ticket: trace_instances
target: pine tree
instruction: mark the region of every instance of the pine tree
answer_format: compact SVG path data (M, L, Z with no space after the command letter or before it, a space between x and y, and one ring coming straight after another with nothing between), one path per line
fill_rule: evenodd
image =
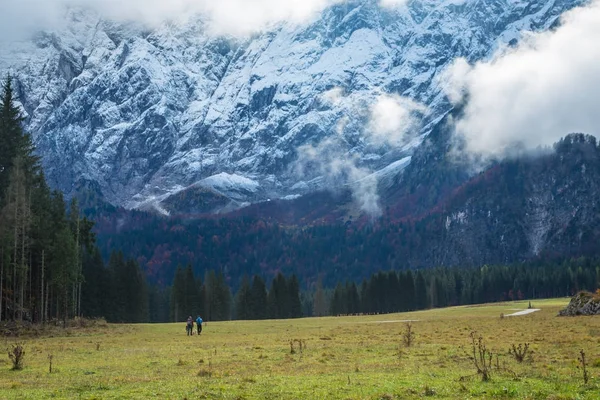
M356 285L354 282L347 282L345 290L346 294L347 308L347 314L358 314L360 311L360 299Z
M10 172L23 144L23 136L22 126L23 118L15 102L12 84L12 78L8 75L3 86L3 90L0 107L0 207L3 205L5 197L5 188L8 187Z
M250 313L250 319L260 320L261 319L265 319L267 316L267 295L266 286L263 280L260 276L255 275L253 278L252 285L250 292L250 305L249 309Z
M183 307L184 315L188 316L192 316L196 315L199 311L197 308L200 302L200 295L196 281L191 264L188 264L185 270L184 289Z
M289 292L288 291L287 283L284 276L279 272L273 281L267 297L268 318L279 319L284 319L289 317L291 308Z
M325 293L323 288L321 278L317 282L317 286L315 291L313 303L313 316L319 317L324 316L328 314L328 307L326 302Z
M236 319L243 320L247 320L252 319L252 315L251 308L252 304L251 297L251 291L250 282L246 274L242 279L241 285L236 294L235 303L235 307Z
M417 271L415 279L415 297L416 301L415 301L417 309L424 309L428 308L427 297L427 287L422 271Z
M295 274L289 278L287 284L289 300L289 310L288 317L293 318L298 318L302 317L302 307L300 298L300 294L299 283L297 278Z
M72 285L75 280L76 266L76 261L75 244L70 231L66 226L58 231L55 240L52 250L51 281L56 297L57 306L55 310L57 319L62 319L64 323L70 316L69 311L71 296L69 296Z
M180 322L186 319L184 305L185 307L185 277L183 269L178 265L175 275L171 291L171 299L170 303L171 307L171 322Z

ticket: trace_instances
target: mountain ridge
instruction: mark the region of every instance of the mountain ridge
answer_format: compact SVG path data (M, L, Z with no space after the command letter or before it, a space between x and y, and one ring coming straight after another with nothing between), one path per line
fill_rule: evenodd
M0 48L0 73L12 72L27 119L26 127L33 135L51 185L71 195L87 181L96 185L106 202L131 208L163 210L175 201L168 199L186 189L201 186L210 191L202 182L235 176L258 183L257 190L235 198L227 192L213 211L233 209L255 202L298 195L350 183L346 177L327 177L318 168L298 176L296 165L302 146L317 146L332 137L338 149L334 157L353 160L351 167L363 171L362 178L411 155L428 131L427 123L438 119L451 108L436 78L457 56L472 62L490 57L501 44L514 44L524 30L542 30L553 27L561 13L584 2L560 0L536 1L413 1L396 9L383 9L374 0L355 0L329 7L314 21L301 26L282 25L244 40L207 36L203 21L198 17L185 24L165 24L151 30L140 25L114 22L83 10L70 10L63 28L38 34L31 40ZM423 124L400 138L400 143L377 144L369 130L368 116L355 110L371 106L382 95L398 95L427 106ZM335 88L341 89L333 103L322 97Z

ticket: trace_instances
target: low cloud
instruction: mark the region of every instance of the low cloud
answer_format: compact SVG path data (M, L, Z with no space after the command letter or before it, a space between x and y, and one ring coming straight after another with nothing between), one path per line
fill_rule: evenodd
M380 4L381 6L391 8L400 6L405 4L409 1L407 0L380 0Z
M600 88L600 0L595 0L588 6L575 9L563 15L560 26L554 31L526 35L515 49L503 49L491 60L470 65L464 60L457 60L444 78L449 83L445 93L457 104L466 100L463 118L455 122L457 133L468 151L488 157L503 157L511 154L512 148L532 149L542 145L550 145L568 133L577 132L598 134L600 127L600 114L598 110L598 95Z
M214 34L245 35L264 29L279 22L302 23L315 16L327 7L346 0L188 0L3 0L2 11L0 15L0 33L13 35L57 26L68 7L79 7L92 9L107 18L118 20L130 20L150 24L156 24L169 20L178 20L196 14L206 15L209 30Z
M378 93L366 95L362 93L347 93L341 88L334 88L320 95L321 101L340 111L342 115L335 124L335 133L315 145L305 145L298 148L298 159L295 165L295 173L303 179L311 179L318 176L324 180L324 186L331 188L347 187L351 189L355 203L364 212L373 217L381 215L380 200L378 192L378 180L373 170L364 165L357 154L352 153L345 135L349 131L352 136L358 131L365 140L365 144L371 148L388 150L401 147L411 140L420 127L420 120L417 115L426 111L425 107L407 98L392 94Z
M0 34L3 40L15 40L37 31L64 26L63 20L66 10L70 7L88 8L98 12L102 17L120 21L130 20L147 24L154 25L170 20L181 20L200 13L206 17L209 33L219 35L245 36L260 31L280 22L302 23L318 16L324 9L335 4L347 2L349 0L2 0L2 11L0 15ZM391 8L405 4L408 0L380 0L380 6Z
M381 94L370 108L370 120L368 128L369 135L375 144L381 145L386 144L394 146L402 145L411 137L412 129L419 124L420 119L418 114L426 112L425 107L408 98L402 97L397 95Z
M358 156L345 151L345 145L339 136L332 136L323 140L316 145L304 145L298 148L298 161L296 165L296 171L301 177L319 175L324 181L324 186L333 189L347 186L351 189L354 201L361 210L373 217L379 216L381 212L377 190L377 179L367 168L359 166L360 160Z

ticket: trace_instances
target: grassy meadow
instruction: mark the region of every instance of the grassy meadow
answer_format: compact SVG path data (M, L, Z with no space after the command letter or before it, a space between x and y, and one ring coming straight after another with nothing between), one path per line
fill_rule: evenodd
M485 398L546 399L600 399L600 317L556 317L557 312L568 303L568 299L533 301L541 311L522 316L500 318L501 313L507 314L527 308L527 301L384 315L314 318L294 320L240 321L207 323L201 336L185 336L185 324L100 325L92 328L57 331L51 336L18 339L25 345L24 369L13 372L6 350L0 360L0 399L30 399L55 398L80 399L380 399L446 398L451 399ZM490 380L484 383L474 367L470 334L476 330L494 356ZM520 364L508 353L509 345L529 342L534 353ZM578 359L580 348L585 350L590 380L584 385ZM409 348L403 345L402 333L406 330L406 320L413 320L414 342ZM0 347L9 349L16 339L6 338ZM289 340L297 340L292 354ZM52 355L52 373L49 372L49 354Z

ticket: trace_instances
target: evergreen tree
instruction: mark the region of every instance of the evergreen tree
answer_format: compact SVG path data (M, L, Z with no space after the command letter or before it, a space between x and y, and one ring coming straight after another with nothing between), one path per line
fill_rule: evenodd
M330 311L332 315L336 316L337 315L343 315L347 314L347 310L346 293L344 288L341 283L338 283L334 291L330 307Z
M417 309L425 309L428 307L427 296L427 287L422 271L417 271L415 279L415 301Z
M110 282L108 274L99 251L96 248L91 254L85 253L83 261L83 272L84 278L82 286L83 295L81 301L81 312L84 317L93 317L91 318L105 317L108 309L106 294L110 292Z
M257 319L255 320L264 319L267 317L267 293L266 286L263 280L259 275L254 275L252 282L252 286L250 290L250 304L249 308L250 314L250 319Z
M170 303L171 307L171 314L170 312L172 322L179 322L184 321L187 317L185 314L185 275L183 269L178 265L175 275L171 291L171 299ZM208 315L207 318L208 321Z
M0 108L0 207L3 206L5 197L5 189L8 187L10 174L14 161L20 153L21 148L23 144L23 135L22 125L23 119L20 112L15 103L14 94L12 84L12 79L9 75L4 82Z
M184 280L185 284L183 301L184 313L185 316L191 316L193 317L201 311L198 308L200 304L200 295L198 286L193 271L191 264L188 264L185 271L185 276Z
M321 278L317 282L317 286L315 291L313 303L313 316L321 317L322 316L328 315L328 307L326 302L325 293L323 288Z
M358 314L360 311L360 299L356 285L354 282L347 282L345 290L346 293L347 311L348 314Z
M291 302L287 283L282 273L280 271L273 281L267 297L267 305L269 318L276 319L283 319L288 318L291 314Z
M252 312L251 308L252 304L251 297L251 292L250 281L246 275L242 278L242 282L236 294L235 305L236 319L243 320L247 320L252 319Z
M53 289L53 293L56 299L58 306L55 310L57 318L62 319L64 323L70 316L71 296L70 296L72 285L75 279L75 271L76 261L75 244L71 233L68 228L64 227L57 232L54 244L51 250L52 257L50 266L51 274L51 282Z
M299 283L296 275L292 275L289 279L287 287L288 287L289 305L289 310L288 317L293 318L297 318L302 317L302 307L300 298L300 294Z

